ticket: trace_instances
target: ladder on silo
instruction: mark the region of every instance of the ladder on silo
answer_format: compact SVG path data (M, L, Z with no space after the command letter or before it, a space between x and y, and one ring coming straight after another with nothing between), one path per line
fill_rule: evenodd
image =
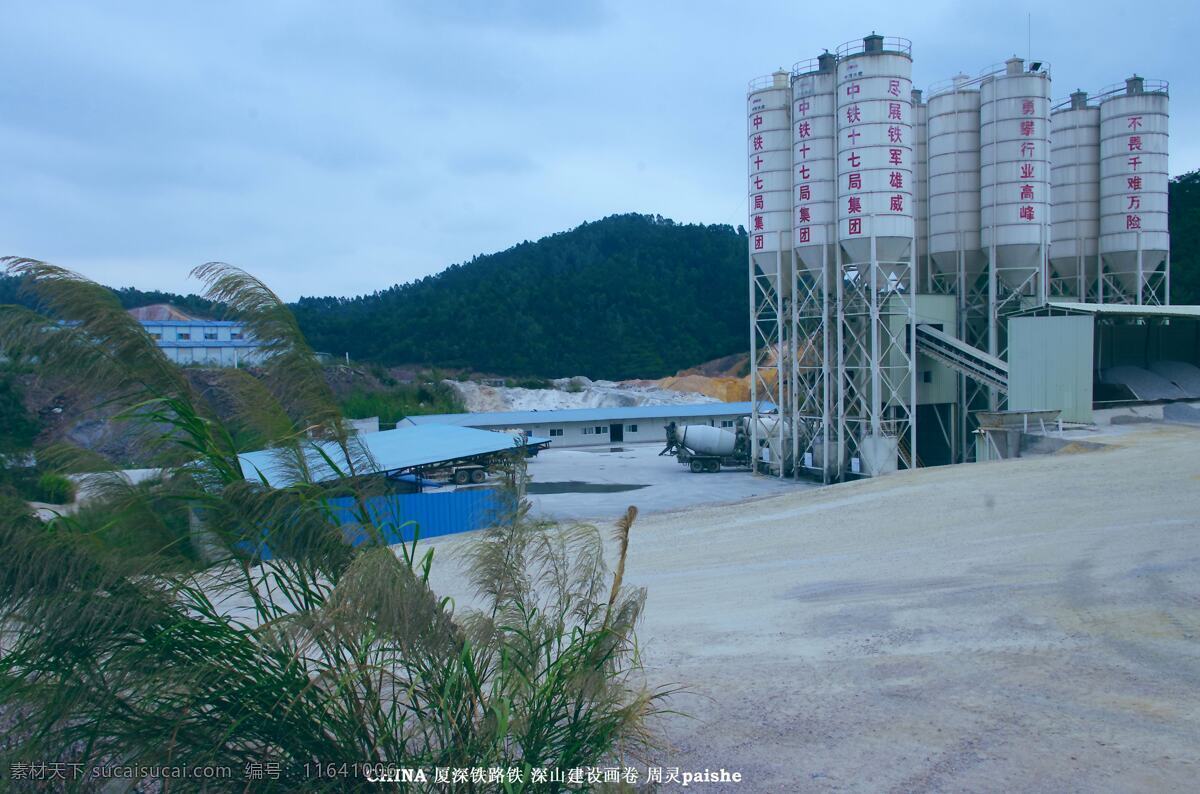
M935 328L926 324L917 324L916 329L916 341L918 351L924 353L968 377L980 383L1004 393L1008 392L1008 366L1006 362Z

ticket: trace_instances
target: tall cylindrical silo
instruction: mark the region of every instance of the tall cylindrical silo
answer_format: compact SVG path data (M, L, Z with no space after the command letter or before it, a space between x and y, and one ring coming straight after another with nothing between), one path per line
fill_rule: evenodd
M957 278L961 263L964 282L957 287L963 292L979 278L985 263L981 240L980 191L980 118L981 96L979 89L971 87L967 76L959 75L947 89L929 98L930 254L936 272Z
M786 295L790 290L791 237L792 229L792 132L790 118L791 94L789 73L783 70L751 82L748 97L749 237L752 260L764 275L771 276L773 285L779 294ZM774 284L773 280L781 258L784 271L781 284Z
M913 171L915 204L914 220L916 245L915 268L919 285L928 285L928 270L931 265L928 256L929 209L928 200L928 123L929 109L923 98L923 91L914 89L911 93L914 141Z
M981 165L981 241L983 249L989 254L997 282L1011 291L1045 290L1040 278L1045 266L1044 258L1049 241L1049 137L1050 77L1046 71L1025 71L1023 58L1010 58L1000 72L986 76L981 82L980 133Z
M793 98L792 117L793 139L793 244L800 262L819 285L823 267L830 267L833 261L830 250L836 239L834 230L837 194L836 175L836 56L827 52L813 61L797 64L792 84Z
M1051 117L1051 229L1050 264L1065 292L1082 300L1088 298L1088 284L1094 284L1099 241L1100 213L1100 109L1089 102L1087 92L1077 91L1071 94L1069 102L1054 110Z
M1169 250L1168 215L1168 85L1161 81L1151 81L1135 76L1126 80L1124 90L1113 92L1102 98L1100 106L1100 213L1100 254L1105 267L1114 281L1130 296L1136 296L1140 303L1143 289L1156 269L1166 261Z
M838 237L847 262L866 262L871 260L871 240L874 235L878 262L910 261L914 234L913 197L913 140L911 94L911 45L900 40L885 44L884 38L873 34L860 41L842 45L838 51Z

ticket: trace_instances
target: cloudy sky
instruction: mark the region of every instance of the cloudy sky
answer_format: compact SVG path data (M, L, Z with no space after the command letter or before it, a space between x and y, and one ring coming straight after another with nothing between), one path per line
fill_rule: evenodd
M745 224L744 102L746 81L871 31L914 40L914 84L920 87L1027 52L1027 13L1032 12L1032 54L1051 63L1056 99L1079 87L1094 90L1137 73L1172 81L1172 174L1200 168L1200 76L1194 64L1200 4L1185 1L833 2L823 12L804 2L660 2L656 0L395 0L215 2L0 0L0 252L51 260L109 284L189 291L188 269L211 259L235 263L267 279L286 299L315 294L356 295L429 274L452 264L614 213L652 212L686 222Z

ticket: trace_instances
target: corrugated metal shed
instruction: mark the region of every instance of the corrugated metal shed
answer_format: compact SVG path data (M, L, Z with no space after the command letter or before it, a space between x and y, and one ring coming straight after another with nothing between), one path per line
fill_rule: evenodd
M374 530L383 536L377 539L387 545L413 541L418 533L422 539L476 530L491 526L510 515L515 506L510 496L495 488L480 488L437 493L397 494L367 498L364 504ZM340 497L327 500L330 518L341 527L345 541L355 547L377 540L373 533L368 533L358 521L355 498ZM265 531L257 544L246 541L238 542L242 548L264 560L273 559L270 534Z
M1055 312L1070 314L1101 316L1106 315L1132 317L1142 316L1147 317L1174 317L1200 319L1200 306L1186 305L1170 305L1166 306L1148 305L1059 302L1051 301L1041 306L1016 313L1016 316L1025 316L1051 314Z
M555 424L577 422L611 422L642 419L683 418L698 417L729 417L748 416L752 411L753 402L710 402L706 403L591 408L536 411L487 412L414 416L406 418L403 422L413 425L437 424L476 427L516 427L533 424Z
M1062 420L1076 422L1091 422L1093 399L1093 318L1085 315L1070 316L1014 317L1009 320L1009 373L1008 408L1013 411L1060 409Z
M365 505L373 526L381 532L386 545L412 541L417 531L422 539L474 530L494 525L512 511L516 505L496 488L479 488L437 493L406 494L368 498ZM356 547L370 539L356 520L354 499L343 497L328 500L332 510L332 517L346 529L349 542Z
M418 427L406 427L358 436L377 465L373 473L399 472L514 450L515 437L507 434L456 426L431 424ZM261 474L272 487L284 487L295 482L293 467L288 465L285 452L269 449L238 455L243 475L257 480ZM327 455L343 471L350 469L345 457L335 444L328 442L313 443L305 448L305 458L315 483L336 479L340 476L325 459ZM532 437L527 440L529 445L549 443L551 439Z

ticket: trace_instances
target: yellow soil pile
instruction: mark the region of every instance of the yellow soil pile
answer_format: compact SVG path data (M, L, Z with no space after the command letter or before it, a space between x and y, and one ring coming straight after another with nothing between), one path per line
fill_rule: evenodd
M728 402L744 401L749 399L749 385L748 378L723 377L711 377L695 374L686 374L663 378L656 382L660 388L678 391L704 394Z

